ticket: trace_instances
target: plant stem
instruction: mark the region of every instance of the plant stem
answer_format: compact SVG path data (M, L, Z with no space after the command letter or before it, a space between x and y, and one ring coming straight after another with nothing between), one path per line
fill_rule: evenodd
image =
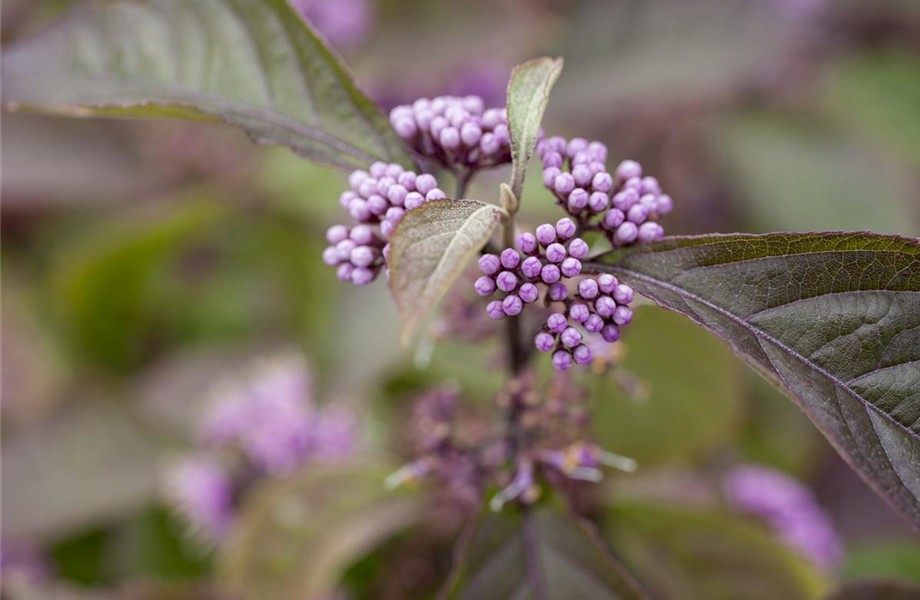
M456 188L454 196L454 199L463 199L469 182L471 180L473 172L470 169L463 168L455 173L456 183Z

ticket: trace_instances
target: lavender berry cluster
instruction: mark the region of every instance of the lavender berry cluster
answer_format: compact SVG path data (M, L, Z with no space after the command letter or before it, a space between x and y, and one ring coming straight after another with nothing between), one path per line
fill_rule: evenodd
M390 113L390 121L398 135L407 142L411 149L420 156L434 160L447 169L454 170L458 167L470 170L486 168L511 162L510 136L506 109L493 108L485 109L482 98L470 95L465 97L445 96L418 99L411 105L396 106Z
M583 365L589 364L594 358L591 348L579 327L589 334L598 334L606 343L615 343L620 337L620 327L627 325L632 319L633 314L628 305L633 300L633 289L624 284L620 284L612 274L602 274L596 277L582 279L578 284L576 293L570 298L566 287L558 293L559 298L550 298L565 305L564 311L552 313L534 339L534 345L540 352L552 352L552 363L557 370L564 371L571 367L572 363Z
M484 274L473 285L480 296L489 296L497 290L506 294L503 299L490 302L487 307L488 315L495 320L520 314L525 304L536 302L540 294L539 284L548 285L548 298L554 301L562 301L567 295L567 289L562 280L578 276L582 268L581 260L587 256L588 246L584 240L575 237L576 225L570 218L562 218L555 225L543 224L537 228L536 234L524 233L518 236L515 243L517 248L506 248L500 255L484 254L479 260L479 268Z
M554 194L563 208L576 219L583 230L601 230L614 246L626 246L637 241L648 242L660 239L665 232L656 219L672 210L673 202L670 196L663 194L656 178L643 175L641 164L631 160L622 161L613 174L606 170L607 146L600 142L589 142L583 138L568 139L557 136L539 141L536 152L542 161L544 185Z
M337 267L337 277L343 281L349 281L357 285L365 285L374 281L386 264L388 249L387 241L398 223L408 211L418 207L426 202L447 197L432 174L417 174L398 165L374 162L367 171L359 170L352 172L348 179L350 188L340 195L340 204L358 224L351 227L344 225L334 225L327 230L326 238L330 246L323 251L323 259L326 264Z

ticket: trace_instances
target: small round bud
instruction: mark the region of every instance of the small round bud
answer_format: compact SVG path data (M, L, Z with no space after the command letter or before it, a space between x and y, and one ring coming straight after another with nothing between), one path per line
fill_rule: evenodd
M558 334L565 330L568 326L566 316L561 313L553 313L547 318L546 325L551 332Z
M576 188L568 195L567 206L570 213L577 213L583 210L588 206L589 196L587 192L582 188Z
M573 348L581 343L582 339L581 333L575 327L567 327L560 335L560 340L563 344L565 346L569 348Z
M593 177L591 185L595 191L607 193L613 189L613 178L608 172L599 172Z
M426 195L426 201L429 201L445 199L448 197L445 192L438 188L431 189Z
M521 266L521 271L524 276L530 278L535 278L539 276L543 265L539 258L532 256L524 260Z
M632 288L624 284L618 284L613 293L614 300L619 304L626 305L632 302L634 296L634 292Z
M603 294L612 294L618 285L618 281L615 276L605 273L598 276L597 280L599 289Z
M348 180L349 185L353 190L357 191L361 183L370 176L368 172L364 170L356 170L349 175Z
M566 149L566 155L571 158L575 156L578 153L583 151L587 149L588 143L586 139L577 137L571 139L568 143Z
M460 147L461 141L460 131L455 127L447 127L441 130L439 138L442 147L452 150Z
M563 157L559 154L554 152L550 152L545 154L542 158L542 162L544 169L552 168L556 168L558 169L562 167L564 161Z
M395 229L397 222L388 219L384 219L380 224L380 232L383 237L387 239L390 237Z
M485 254L480 257L478 261L478 265L481 271L488 275L496 275L501 268L501 263L499 257L493 254Z
M553 354L552 359L553 366L560 371L565 371L571 367L572 362L570 354L564 350L558 350Z
M390 250L390 244L388 243L383 247L382 251L382 255L387 262L389 260Z
M545 283L550 284L558 282L561 278L561 272L558 266L554 264L546 264L541 270L541 278Z
M339 258L337 250L334 246L329 246L323 250L322 256L323 262L327 265L332 266L336 266L342 262Z
M604 318L610 318L616 309L616 303L613 298L606 296L601 296L595 300L595 310L597 314Z
M612 208L604 216L602 223L605 228L609 230L614 230L622 224L625 220L625 215L623 211L617 208Z
M485 297L490 295L495 291L496 287L495 281L491 278L487 276L481 276L474 282L474 288L478 295Z
M425 195L430 191L437 188L437 182L433 175L427 174L417 175L415 185L416 189L420 194Z
M598 315L593 314L588 317L588 319L583 323L583 327L589 332L593 333L597 333L601 330L604 325L604 319Z
M568 257L561 263L560 268L561 273L568 278L574 277L580 274L582 267L582 263L577 259L570 257Z
M593 354L589 347L583 344L576 346L572 352L572 355L575 363L579 365L585 365L590 363L593 359Z
M374 241L375 235L373 230L369 225L360 224L352 228L349 234L349 239L359 245L369 245Z
M653 221L648 221L639 226L638 236L638 240L644 242L651 242L657 240L664 236L664 231L660 224Z
M490 132L487 132L482 135L479 146L482 153L487 156L497 154L501 148L501 142L496 138L494 134Z
M462 100L462 105L465 110L472 114L481 114L484 109L484 102L481 97L474 95L467 95Z
M340 262L349 261L351 252L356 246L355 242L349 239L345 239L336 244L335 248Z
M589 251L588 245L582 238L575 238L570 243L568 249L568 254L573 258L581 260L585 258Z
M335 225L326 230L326 239L330 244L334 245L343 240L348 238L349 234L349 231L347 227L343 225Z
M351 282L351 275L355 268L352 264L348 263L344 263L338 266L336 273L337 277L340 281L347 282Z
M394 178L387 176L385 176L377 180L376 193L384 197L388 196L389 191L390 187L396 184L396 182Z
M626 221L618 227L614 236L614 243L618 245L626 245L636 241L638 234L638 229L636 225L630 221Z
M607 209L609 205L609 197L605 192L595 191L590 196L588 202L588 206L591 211L595 213L600 213Z
M663 194L657 197L657 205L655 211L659 214L663 215L669 213L673 208L673 201L671 197L667 194Z
M339 203L341 207L347 209L348 205L352 200L361 197L355 192L350 190L346 190L340 195L339 199Z
M551 224L542 224L536 228L536 238L539 243L545 247L548 246L556 241L557 235L556 229Z
M579 187L587 187L592 181L592 173L590 167L586 164L579 164L572 168L572 175L575 182Z
M502 319L506 316L504 311L502 307L502 301L497 300L490 302L487 306L487 313L491 319L496 320Z
M636 204L627 211L627 220L637 225L644 223L648 217L649 211L647 207L641 204Z
M567 141L561 136L553 136L553 137L546 139L547 146L553 151L558 152L561 154L565 153L567 145Z
M571 192L575 187L574 178L568 173L562 173L556 177L554 184L554 188L557 193L565 195Z
M358 267L353 270L351 274L351 283L361 286L370 284L376 277L376 272L373 270L368 268Z
M402 208L395 206L393 206L386 211L385 218L388 222L389 221L395 225L397 223L401 221L404 216L406 211Z
M418 130L418 128L414 118L410 117L401 117L396 119L392 120L392 124L398 136L404 139L410 139L414 137Z
M406 197L403 204L404 208L408 211L413 210L421 206L425 202L425 198L418 192L409 192Z
M531 303L536 301L539 296L539 290L536 285L529 283L523 283L519 289L518 294L525 303Z
M609 323L604 325L600 331L600 335L605 342L611 343L616 342L619 338L619 328L615 324Z
M658 181L655 177L648 176L641 179L641 187L640 189L642 194L650 194L657 195L661 194L661 189L660 185Z
M446 128L450 126L450 122L444 117L439 115L431 119L429 130L431 135L434 140L440 140L440 133Z
M516 275L509 271L502 271L496 278L496 284L499 289L505 292L513 292L517 287L518 283L518 279Z
M551 243L546 250L546 259L553 263L561 263L565 258L567 253L565 248L562 244L556 243Z
M382 196L378 194L372 194L367 200L367 206L369 210L373 215L380 216L384 214L390 206L388 201Z
M398 176L406 170L402 166L396 163L391 163L387 165L386 176L397 180Z
M408 192L415 191L416 187L416 174L411 171L403 171L397 178L397 183L405 188Z
M641 165L635 161L631 160L623 160L616 169L616 175L619 181L625 181L634 177L641 177L642 173Z
M380 161L375 161L377 162L372 163L369 169L369 173L373 178L378 179L384 176L386 172L387 164Z
M501 252L500 258L502 266L506 269L512 270L518 267L521 261L520 254L514 248L507 248Z
M462 143L467 147L472 148L478 146L483 134L481 128L475 122L467 122L462 125L460 132Z
M372 214L369 208L366 200L358 198L353 200L349 203L348 210L349 214L358 222L365 222L371 220Z
M379 253L377 249L367 246L357 246L350 254L350 262L357 267L367 268L371 266Z
M555 344L555 338L551 334L541 330L534 338L534 346L541 352L547 352L551 351Z
M561 173L560 169L555 167L548 167L543 172L543 179L544 185L548 188L554 188L554 183L556 179Z
M613 206L625 213L630 208L638 202L640 197L635 189L624 189L624 190L614 195L612 202Z
M510 143L510 134L508 126L506 123L500 123L493 128L493 133L498 141L503 145Z
M591 157L600 162L605 162L608 154L608 149L606 145L601 142L595 141L588 144L586 151Z
M585 299L593 299L598 295L599 289L596 279L587 278L579 282L578 287L578 294Z
M506 315L511 316L516 316L523 310L523 301L519 296L512 294L504 298L502 302L502 308Z
M501 110L496 108L492 108L484 111L482 114L482 125L488 129L493 129L504 120Z
M574 321L578 323L584 323L590 315L590 309L585 303L573 303L569 309L569 317Z
M651 194L646 194L640 197L639 204L646 208L648 211L648 213L652 213L656 210L658 203L658 196Z
M633 314L630 308L624 305L619 305L612 316L612 321L619 326L623 326L627 324L632 320Z
M396 206L402 206L409 191L401 184L395 184L388 189L387 193L387 197L392 204Z
M565 217L560 219L556 222L555 229L557 235L560 240L567 240L575 235L577 228L574 222L569 218Z
M516 247L525 254L531 254L537 250L537 240L533 234L524 232L516 237Z
M568 296L568 290L565 284L561 283L554 283L549 286L547 294L550 300L554 302L560 302L565 300Z

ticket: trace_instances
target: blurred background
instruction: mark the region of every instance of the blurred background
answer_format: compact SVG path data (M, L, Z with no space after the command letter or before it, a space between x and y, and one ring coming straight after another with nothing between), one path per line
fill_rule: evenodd
M501 376L484 367L493 354L474 344L433 339L420 349L399 347L397 314L382 280L366 289L340 284L321 258L324 229L342 219L337 199L346 182L343 173L307 164L285 149L254 147L238 132L190 123L58 119L5 113L2 125L2 573L33 583L18 589L16 598L208 597L211 585L267 540L255 534L232 539L239 549L203 543L164 499L163 466L192 447L191 433L213 388L257 359L302 353L310 371L309 399L317 407L346 411L354 417L353 446L362 459L395 467L409 458L399 436L408 401L426 385L452 381L472 400L486 405L501 385ZM462 5L440 0L292 0L344 56L362 87L386 109L422 96L474 93L502 105L508 73L516 63L541 54L565 56L565 69L551 98L544 126L549 133L607 142L613 161L634 157L675 198L675 210L664 223L668 233L856 230L920 236L920 3L913 0L469 0ZM631 538L653 539L685 581L717 579L719 557L701 566L685 555L702 529L724 541L760 529L713 501L714 479L731 464L758 463L791 475L813 491L846 548L838 561L817 571L826 582L885 575L920 583L920 540L851 472L796 407L745 367L708 334L677 316L643 307L623 343L625 365L645 392L630 396L609 376L591 380L596 436L607 448L637 458L641 471L600 487L598 507L635 525L611 534L612 543L640 575L649 568ZM407 532L384 531L338 560L341 598L431 598L449 565L449 535L425 527ZM4 0L1 20L4 45L39 29L75 4L69 1ZM556 213L535 172L524 193L522 222L531 228ZM468 196L492 202L509 173L503 168L478 177ZM744 568L776 583L767 550L751 551ZM667 535L656 529L642 509L658 502L674 522ZM249 586L252 598L278 598L267 587ZM297 541L298 550L323 553L323 544ZM281 487L270 502L301 492Z

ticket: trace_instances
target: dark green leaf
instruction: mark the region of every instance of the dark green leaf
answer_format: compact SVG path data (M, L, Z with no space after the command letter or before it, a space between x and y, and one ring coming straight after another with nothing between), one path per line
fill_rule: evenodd
M403 339L407 341L418 324L434 306L465 267L467 262L487 243L503 212L499 207L474 200L441 200L429 202L408 213L399 224L391 238L389 262L390 273L389 286L403 320Z
M920 600L920 588L906 583L882 580L867 580L847 584L827 597L827 600Z
M574 600L579 599L604 600L647 600L647 596L613 558L593 531L586 525L545 508L526 517L530 520L526 530L521 516L488 516L480 526L467 548L459 585L451 597L457 600L541 600ZM532 585L540 585L544 591L542 595L533 593ZM525 556L525 552L535 559L531 564Z
M682 313L728 342L735 352L794 399L843 456L894 508L920 529L920 245L917 240L866 233L827 233L737 234L671 238L629 250L610 253L588 269L610 271L664 307Z
M76 11L41 34L3 49L3 104L9 109L36 110L70 116L110 115L114 116L169 117L217 121L243 128L256 143L288 146L307 159L348 169L358 168L376 159L411 164L408 153L380 110L359 90L340 61L284 0L130 0L122 2L96 2Z
M548 102L550 91L561 73L563 62L561 58L553 59L541 57L516 66L512 73L507 92L507 108L513 160L513 170L511 188L515 197L520 197L526 171L534 152L542 119Z
M391 468L381 464L356 462L351 464L309 466L288 480L269 482L247 500L229 540L221 546L218 561L222 581L251 600L295 600L320 597L334 592L339 578L348 566L390 536L416 522L420 513L418 501L386 491L382 482Z
M607 523L603 530L614 551L658 600L811 600L819 597L826 591L828 583L809 563L775 540L763 529L743 520L707 510L681 508L645 502L617 502L608 514Z

